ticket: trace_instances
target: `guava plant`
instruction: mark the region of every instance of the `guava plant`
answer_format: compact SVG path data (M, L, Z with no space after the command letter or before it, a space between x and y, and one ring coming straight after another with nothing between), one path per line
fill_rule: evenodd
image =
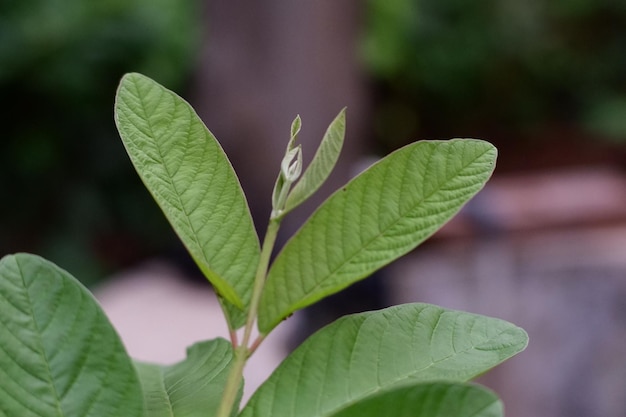
M204 275L215 288L230 332L230 340L219 338L192 345L181 363L162 365L133 361L93 296L69 273L38 256L20 253L0 259L0 417L257 417L502 416L502 404L494 393L468 381L526 348L527 336L522 329L501 320L420 303L400 305L381 310L345 316L314 334L290 354L244 406L240 407L245 363L272 330L291 314L349 286L415 248L451 218L487 182L495 165L496 149L480 140L418 141L388 155L330 196L284 246L272 263L270 258L282 219L317 190L333 169L342 146L345 128L345 110L332 121L311 163L303 170L301 145L297 141L301 119L295 118L272 196L273 210L261 245L243 192L234 171L218 142L184 100L142 74L127 74L121 81L115 104L115 121L134 167Z

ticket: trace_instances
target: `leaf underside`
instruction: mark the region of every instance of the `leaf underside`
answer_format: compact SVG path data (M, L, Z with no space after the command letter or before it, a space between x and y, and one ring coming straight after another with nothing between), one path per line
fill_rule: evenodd
M243 325L251 296L255 272L259 257L259 244L245 197L234 171L219 143L202 122L190 105L177 95L141 74L126 74L122 80L116 97L115 112L116 123L126 149L138 173L195 261L219 294L231 328L238 328Z
M135 370L117 334L91 294L70 274L42 258L27 254L5 256L0 262L0 383L0 417L94 417L111 416L142 417L143 409L140 384Z
M218 409L231 365L233 355L231 344L222 338L209 341L201 342L188 348L187 358L183 361L173 365L166 366L136 362L137 367L143 388L146 413L143 417L203 417L215 415Z
M495 166L496 150L491 144L478 140L456 140L446 141L422 141L407 146L387 156L334 194L321 206L283 248L270 269L260 304L258 325L261 333L268 333L283 319L295 311L339 291L410 251L430 236L456 214L464 204L484 186Z
M351 405L332 415L332 417L378 417L391 415L396 417L503 417L503 407L501 402L495 394L481 387L475 385L445 382L436 382L434 383L422 383L412 386L401 387L396 389L376 394L357 403Z
M283 362L252 397L242 412L240 417L315 417L330 416L347 406L383 390L424 382L441 380L464 382L488 370L524 349L527 343L527 336L524 330L502 320L447 309L427 304L405 304L378 311L345 316L314 334L291 354Z

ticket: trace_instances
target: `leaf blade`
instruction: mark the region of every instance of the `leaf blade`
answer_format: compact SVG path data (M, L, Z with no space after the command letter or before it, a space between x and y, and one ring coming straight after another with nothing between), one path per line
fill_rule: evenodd
M393 413L393 417L503 417L503 405L494 393L478 385L446 382L434 382L402 387L375 394L349 406L332 415L332 417L377 417Z
M465 382L518 353L526 347L528 338L524 330L502 320L446 309L432 305L417 303L396 306L378 311L357 314L343 317L314 334L286 358L283 362L251 398L242 411L241 417L285 417L295 415L302 417L315 417L330 416L348 405L384 390L424 382L442 380Z
M131 417L142 417L141 389L136 372L117 334L91 294L71 275L50 262L34 255L16 254L0 259L0 372L0 415L27 417L99 417L105 415L123 415Z
M482 188L492 172L495 164L496 150L490 143L476 140L453 140L449 141L422 141L407 146L387 156L334 194L315 212L278 255L269 272L259 308L259 330L266 334L283 319L298 309L305 307L352 284L413 249L431 235L456 214L465 203Z
M139 175L197 264L222 298L231 327L238 328L244 324L246 310L250 301L256 266L260 250L249 209L239 182L229 161L216 139L204 125L191 106L180 97L145 76L138 74L126 74L122 80L116 97L115 120L125 148Z
M164 366L146 363L136 362L135 365L139 373L143 388L146 413L144 417L202 417L216 414L227 379L233 357L231 344L222 338L193 344L188 350L186 359L174 365Z

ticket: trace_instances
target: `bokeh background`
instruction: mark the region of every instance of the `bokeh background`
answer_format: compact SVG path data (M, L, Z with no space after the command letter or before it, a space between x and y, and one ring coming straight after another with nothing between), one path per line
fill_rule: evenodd
M172 231L133 171L115 130L112 113L115 90L121 76L130 70L145 73L188 99L225 148L239 174L260 231L269 213L269 195L293 117L302 115L305 160L311 156L328 123L343 106L349 106L346 150L329 185L314 202L298 210L285 226L283 240L301 224L317 202L372 160L414 140L474 137L490 140L499 148L499 163L492 182L461 214L429 242L344 297L335 298L300 318L298 330L285 337L284 349L338 314L401 302L424 301L505 318L527 328L532 341L528 350L483 379L503 396L509 416L623 416L626 411L626 2L615 0L394 0L290 2L286 1L247 2L240 0L30 0L0 3L0 98L2 130L0 145L0 255L20 251L36 252L64 267L93 289L103 288L133 271L146 276L146 261L158 259L173 276L198 277ZM135 287L133 303L152 284L148 278L142 287ZM160 275L151 263L147 275Z

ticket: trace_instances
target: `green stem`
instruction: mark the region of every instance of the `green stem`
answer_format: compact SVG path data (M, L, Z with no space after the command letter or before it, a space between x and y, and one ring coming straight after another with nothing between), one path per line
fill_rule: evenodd
M253 330L257 315L260 300L270 260L271 254L275 244L280 224L280 219L270 219L262 247L259 262L256 273L251 301L246 324L244 330L243 339L240 345L236 347L234 354L234 362L229 374L218 413L216 417L230 417L243 377L243 371L247 359L253 351L249 349L250 338ZM255 350L258 345L253 346Z
M246 362L247 352L246 346L240 345L234 350L234 363L230 371L225 387L219 409L217 415L219 417L228 417L232 414L232 409L235 403L243 377L243 370Z
M246 348L249 344L250 337L257 317L259 304L269 265L271 256L280 226L280 220L274 219L270 219L262 247L259 264L257 269L250 306L242 343Z

